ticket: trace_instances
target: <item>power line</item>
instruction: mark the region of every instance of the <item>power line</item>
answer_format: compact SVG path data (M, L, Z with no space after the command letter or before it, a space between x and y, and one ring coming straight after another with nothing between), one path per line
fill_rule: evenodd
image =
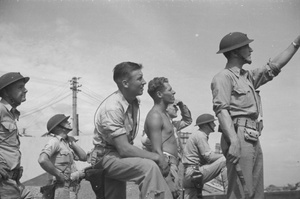
M66 96L62 97L61 98L57 100L52 103L49 104L49 105L42 107L38 109L22 115L21 118L27 117L28 116L32 114L45 109L53 105L54 104L58 103L59 102L71 95L71 93L67 94Z
M37 99L39 103L40 102L39 99L44 98L45 98L49 95L53 96L43 104L43 106L47 104L52 102L52 101L65 93L69 92L68 91L68 89L67 84L65 87L61 88L62 87L57 87L53 90L50 91L52 92L47 91L47 93L43 94L38 97L34 97L34 99ZM39 109L40 105L39 104L35 104L35 106L31 107L30 106L31 111L38 109ZM53 91L59 88L61 89L57 92L58 93L54 95Z
M102 101L100 100L99 99L92 96L84 91L82 91L83 95L84 93L85 95L99 103Z
M89 93L97 98L102 99L103 99L103 96L102 96L90 89L86 86L81 87L85 89L86 89Z

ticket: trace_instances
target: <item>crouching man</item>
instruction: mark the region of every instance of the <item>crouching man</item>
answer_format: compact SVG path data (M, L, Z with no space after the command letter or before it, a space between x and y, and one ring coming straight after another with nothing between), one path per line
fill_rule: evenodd
M45 146L42 150L38 160L39 163L44 170L50 174L53 175L52 184L55 183L55 199L77 199L77 195L80 187L80 178L76 177L77 178L72 178L72 173L78 173L76 165L74 160L86 161L86 154L84 150L77 144L75 138L67 135L72 129L68 120L70 116L66 116L62 114L55 115L48 121L47 126L48 132L53 134L54 136Z
M202 189L204 184L215 178L220 174L224 189L226 190L227 184L226 165L226 161L225 157L221 154L214 153L211 149L208 142L209 136L211 132L214 132L215 124L215 119L213 115L207 114L201 114L196 121L196 125L200 129L192 133L189 137L185 146L182 161L185 167L185 171L183 183L183 187L185 188L185 199L195 199L202 198Z

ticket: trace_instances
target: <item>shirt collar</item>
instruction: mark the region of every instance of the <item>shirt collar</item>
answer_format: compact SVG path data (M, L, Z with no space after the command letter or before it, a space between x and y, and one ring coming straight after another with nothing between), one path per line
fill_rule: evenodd
M246 72L246 70L238 68L239 67L232 67L227 69L232 72L232 73L238 77L243 76Z
M9 111L13 108L7 101L2 98L1 101L1 102L7 109Z
M204 134L202 135L205 135L208 140L209 138L209 136L201 129L198 130Z
M128 102L125 98L123 94L122 94L120 90L118 90L117 93L120 97L121 100L120 101L121 105L123 106L124 110L127 110L130 104ZM139 104L140 102L139 98L136 98L133 103Z
M65 140L62 136L58 135L55 135L55 137L57 137L61 142L62 140L65 141Z

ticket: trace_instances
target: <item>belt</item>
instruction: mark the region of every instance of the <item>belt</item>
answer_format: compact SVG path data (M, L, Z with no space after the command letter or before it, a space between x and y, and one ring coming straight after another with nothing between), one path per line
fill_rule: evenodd
M174 164L178 165L179 161L179 158L174 156L175 155L170 154L166 152L163 152L164 155L168 158L169 162Z
M187 165L188 164L184 165L185 170L186 169L190 167L191 167L195 170L199 170L201 166L197 164L189 164Z
M236 126L241 126L249 128L256 130L258 129L258 122L255 120L249 119L251 118L241 117L237 117L233 119L234 124L238 125Z

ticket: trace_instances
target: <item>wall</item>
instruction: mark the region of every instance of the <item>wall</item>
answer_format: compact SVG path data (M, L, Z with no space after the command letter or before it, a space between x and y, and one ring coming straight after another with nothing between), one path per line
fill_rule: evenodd
M23 177L22 175L21 182L24 182L42 174L46 172L40 167L40 166L38 162L38 158L41 151L44 146L48 141L51 137L20 137L21 145L21 151L22 155L21 164L24 168ZM92 140L92 136L80 136L79 139L78 143L86 152L92 149L93 147ZM88 164L84 162L76 162L77 165L79 169L82 168L86 167Z

